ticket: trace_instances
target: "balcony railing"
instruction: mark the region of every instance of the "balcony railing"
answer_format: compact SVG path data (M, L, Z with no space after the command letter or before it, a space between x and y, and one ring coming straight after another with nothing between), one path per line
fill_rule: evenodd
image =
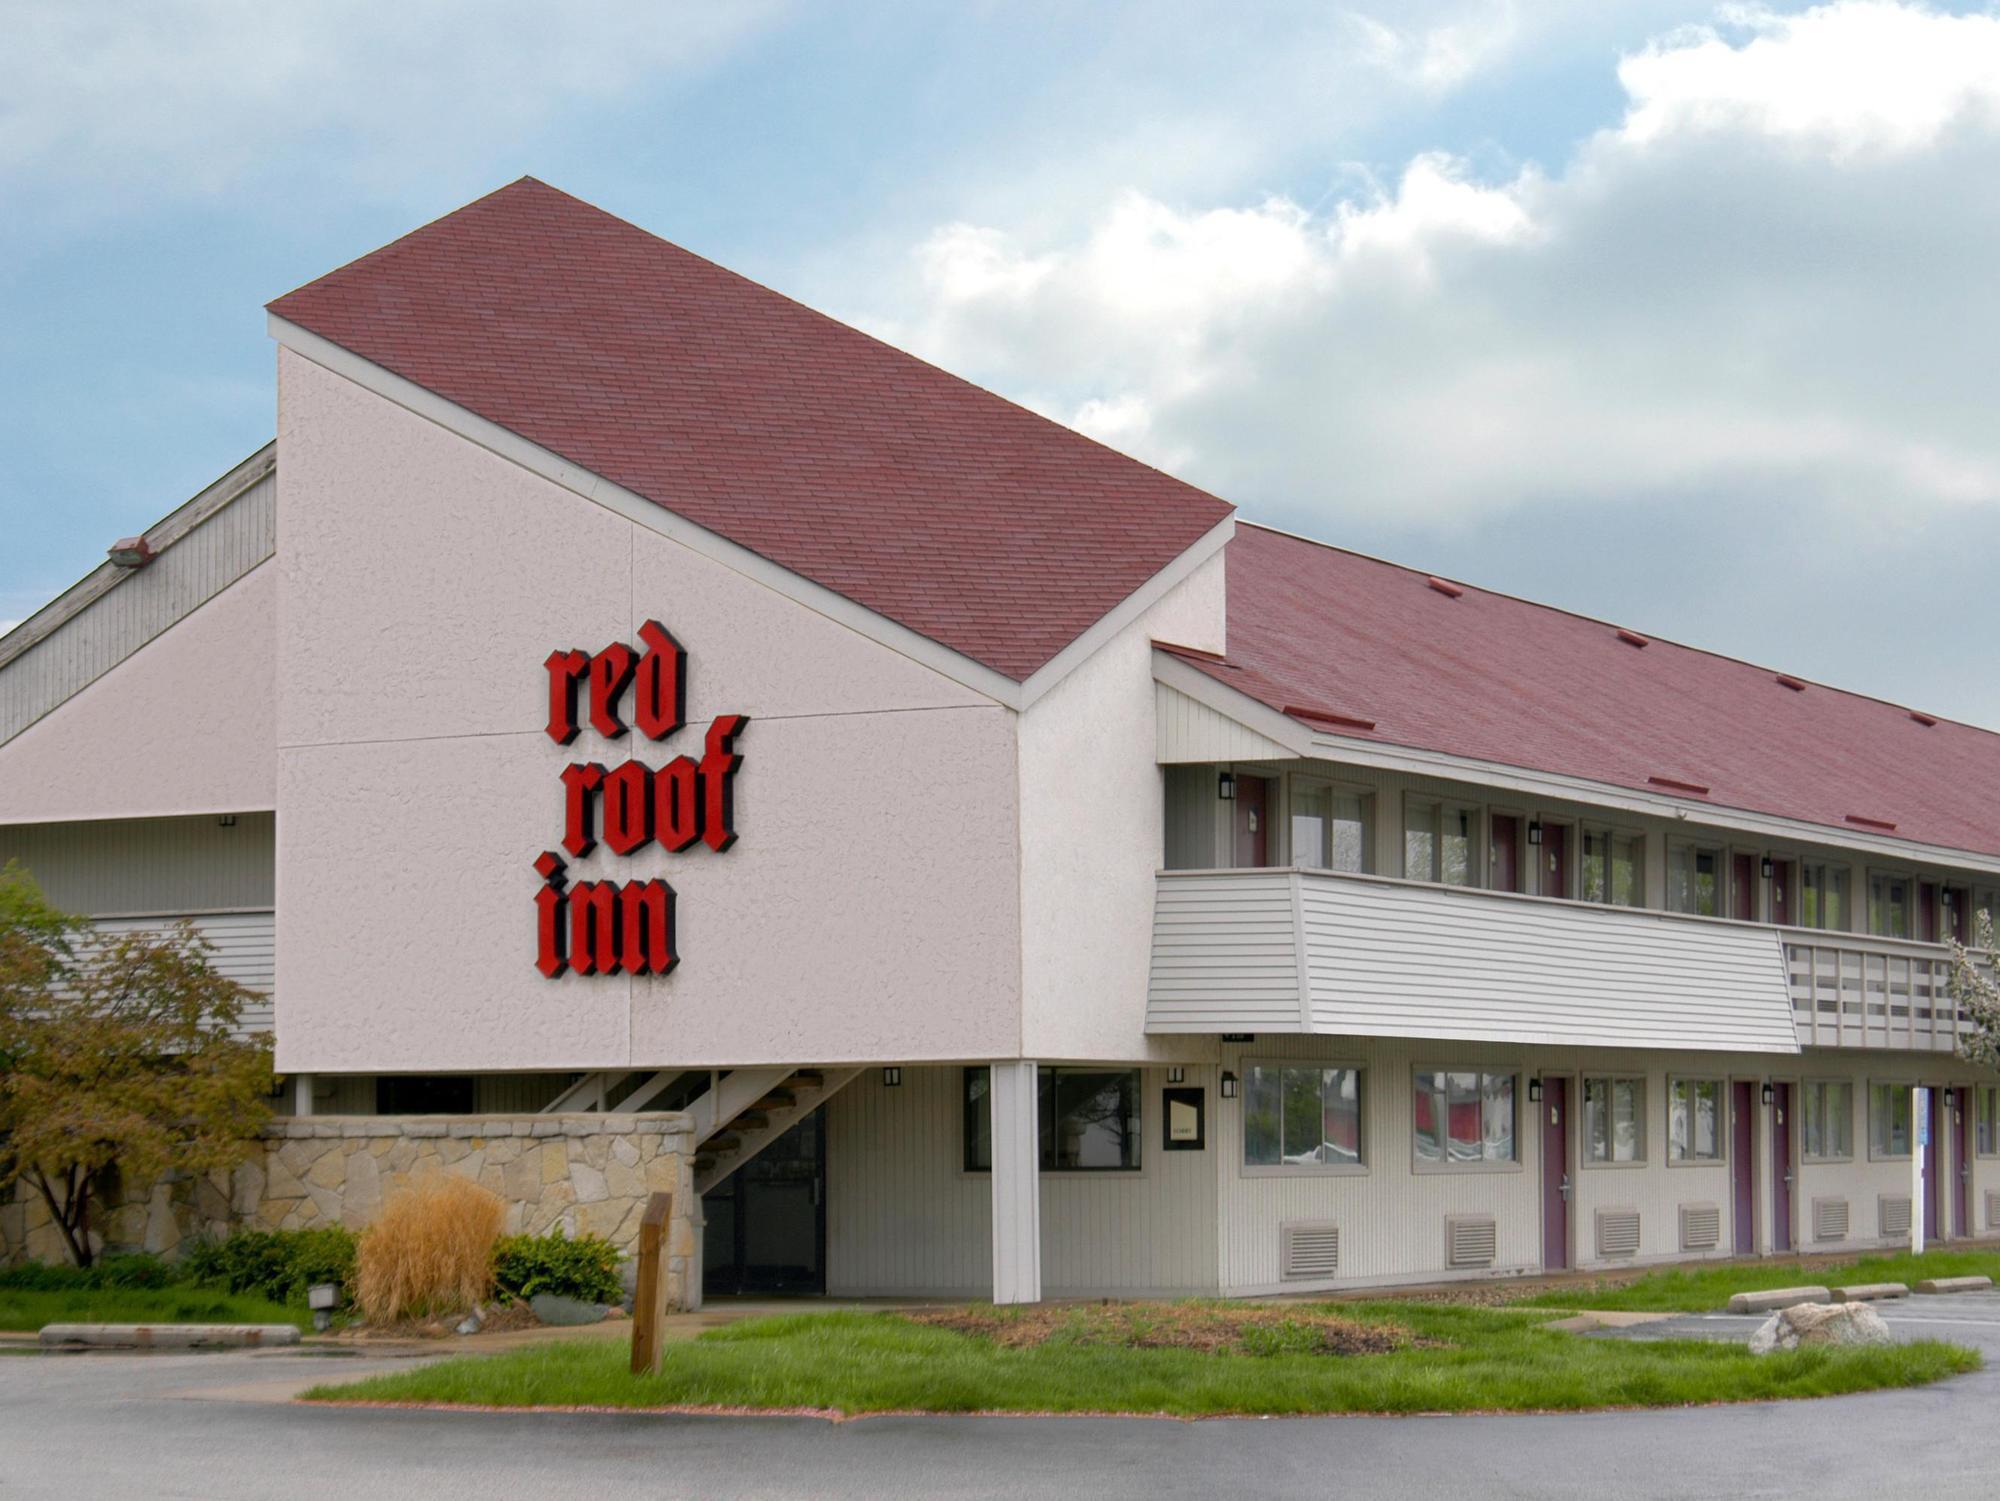
M1957 1044L1958 1020L1948 992L1949 950L1938 946L1307 869L1280 868L1159 872L1146 1028L1155 1033L1302 1033L1791 1053L1803 1046L1949 1051Z
M237 1031L244 1035L273 1029L274 1020L272 999L275 962L275 923L272 909L246 909L185 914L143 914L95 918L89 925L92 931L110 940L138 933L164 937L182 921L189 921L210 947L209 961L215 970L254 993L240 1014Z

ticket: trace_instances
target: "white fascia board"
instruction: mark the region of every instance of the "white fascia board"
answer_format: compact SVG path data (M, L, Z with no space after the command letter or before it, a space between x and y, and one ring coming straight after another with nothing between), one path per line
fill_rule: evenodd
M1869 834L1865 832L1621 787L1588 779L1376 741L1319 733L1164 651L1154 651L1154 677L1307 759L1334 760L1383 770L1480 784L1528 796L1589 804L1613 810L1688 821L1760 837L1776 845L1807 844L1878 856L1897 863L1922 862L2000 874L1999 856Z
M282 347L511 462L736 572L1017 712L1026 708L1226 544L1233 533L1233 516L1225 519L1021 683L614 482L596 474L523 437L276 314L267 314L269 333Z

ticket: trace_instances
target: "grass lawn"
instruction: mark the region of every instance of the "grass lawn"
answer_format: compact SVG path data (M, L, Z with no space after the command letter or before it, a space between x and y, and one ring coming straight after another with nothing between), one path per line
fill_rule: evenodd
M34 1331L50 1323L218 1323L297 1324L303 1331L311 1328L311 1314L257 1296L180 1287L157 1289L111 1289L48 1291L0 1290L0 1331Z
M1577 1409L1815 1396L1925 1383L1979 1367L1977 1353L1940 1343L1795 1352L1758 1358L1737 1346L1704 1342L1642 1343L1581 1338L1545 1328L1550 1312L1414 1304L1234 1305L1188 1304L1080 1305L1023 1313L968 1308L962 1321L986 1333L922 1323L900 1313L835 1312L749 1319L667 1347L660 1375L634 1378L625 1342L602 1340L541 1344L313 1390L308 1400L535 1406L801 1408L856 1413L903 1411L1128 1412L1197 1415ZM1146 1341L1157 1326L1171 1332L1248 1313L1256 1326L1222 1348ZM1024 1317L1046 1323L1028 1342L1012 1343L1008 1324ZM1340 1348L1383 1352L1326 1354L1323 1327L1345 1326Z
M1732 1293L1804 1285L1821 1286L1896 1281L1911 1286L1926 1278L1987 1274L2000 1284L2000 1252L1990 1251L1932 1251L1918 1257L1905 1252L1823 1263L1765 1265L1746 1263L1657 1271L1623 1283L1586 1284L1555 1289L1520 1300L1513 1306L1560 1309L1702 1312L1723 1309Z

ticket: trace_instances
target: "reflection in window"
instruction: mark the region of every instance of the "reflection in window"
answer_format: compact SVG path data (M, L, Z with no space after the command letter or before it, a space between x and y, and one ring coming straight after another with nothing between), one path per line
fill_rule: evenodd
M1313 1064L1249 1064L1244 1090L1245 1165L1254 1166L1301 1166L1356 1165L1361 1164L1361 1091L1359 1071L1347 1068L1324 1068Z
M1669 848L1667 874L1667 906L1669 911L1706 916L1719 916L1722 909L1722 879L1723 859L1720 849L1678 844Z
M1455 804L1405 799L1405 875L1407 879L1433 881L1468 887L1477 884L1475 859L1477 819L1475 808Z
M1802 862L1801 867L1801 903L1800 922L1803 927L1844 931L1850 927L1849 902L1849 872L1847 868L1822 862Z
M2000 1086L1984 1085L1974 1088L1976 1153L1982 1156L2000 1155Z
M1584 1114L1584 1146L1587 1160L1596 1163L1640 1162L1644 1160L1644 1079L1636 1077L1586 1079L1583 1088Z
M1580 896L1585 901L1632 907L1642 905L1641 854L1644 841L1638 836L1600 828L1587 827L1583 830Z
M1294 783L1291 806L1292 861L1298 865L1349 873L1366 873L1369 868L1370 833L1372 826L1372 797L1319 784Z
M1907 938L1911 936L1911 883L1908 877L1872 871L1870 875L1870 930L1876 937Z
M1669 1084L1668 1118L1670 1159L1674 1161L1720 1161L1723 1154L1721 1103L1722 1087L1720 1080L1673 1079Z
M1853 1149L1853 1084L1847 1081L1818 1080L1805 1082L1801 1091L1801 1152L1805 1160L1843 1160L1851 1157Z
M1880 1083L1870 1084L1870 1126L1872 1155L1879 1157L1908 1157L1911 1153L1911 1115L1912 1093L1910 1086Z
M1041 1168L1045 1171L1131 1171L1140 1168L1140 1078L1139 1071L1044 1067L1038 1070L1038 1106ZM964 1069L964 1165L967 1171L990 1171L992 1162L990 1070L982 1067Z
M1414 1076L1414 1139L1417 1161L1432 1163L1509 1163L1515 1161L1515 1077L1512 1073L1420 1070Z

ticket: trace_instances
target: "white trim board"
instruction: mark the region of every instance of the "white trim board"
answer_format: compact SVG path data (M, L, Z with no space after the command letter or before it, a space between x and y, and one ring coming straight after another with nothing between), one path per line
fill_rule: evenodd
M1304 759L1334 761L1384 770L1479 784L1528 796L1579 803L1753 834L1780 844L1799 843L2000 874L2000 856L1903 840L1861 831L1647 792L1560 773L1546 772L1422 749L1319 732L1194 667L1167 650L1154 649L1154 678Z
M284 348L457 435L631 521L676 542L1007 707L1023 711L1228 543L1234 532L1234 514L1222 520L1068 644L1022 683L581 466L276 314L267 314L269 334Z

